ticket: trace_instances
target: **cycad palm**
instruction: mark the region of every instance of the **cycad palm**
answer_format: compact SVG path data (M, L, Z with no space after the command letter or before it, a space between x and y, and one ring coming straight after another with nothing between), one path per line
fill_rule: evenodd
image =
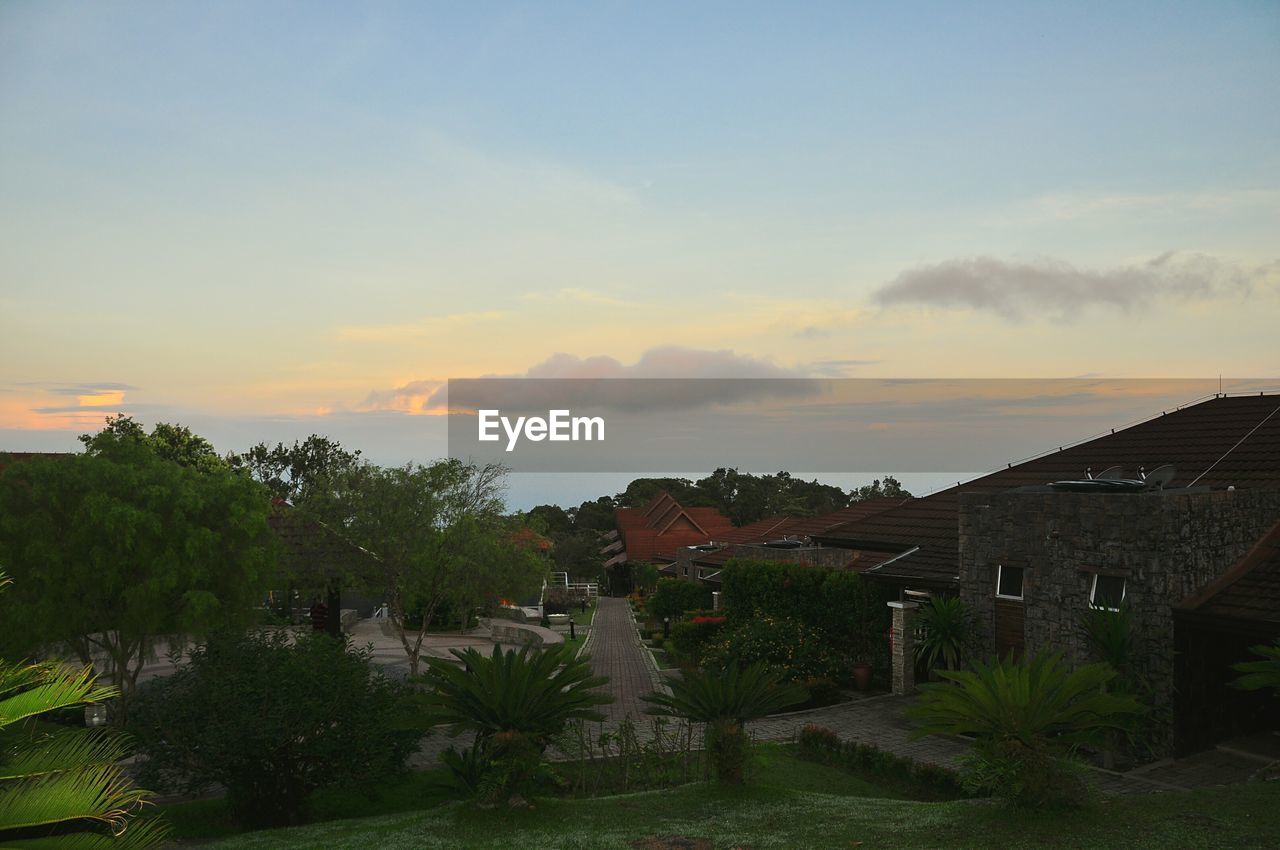
M448 725L455 735L470 731L474 736L473 749L444 760L464 786L487 797L515 799L515 794L529 791L543 766L544 749L570 720L604 720L596 707L613 700L595 689L607 682L607 678L592 675L586 657L575 657L572 647L562 646L546 650L525 649L504 651L496 645L488 657L472 649L451 652L463 663L462 667L443 659L429 658L426 680L432 689L422 698L428 709L428 725Z
M598 721L604 718L594 707L613 701L595 689L608 680L591 674L586 658L575 658L573 647L563 646L541 651L528 648L504 651L497 645L488 657L473 649L451 651L463 664L462 668L445 659L429 659L426 679L433 689L423 697L430 725L449 725L455 733L472 732L479 740L501 733L519 733L542 748L573 719Z
M1019 663L1008 659L974 663L972 671L939 671L939 675L951 682L921 685L919 703L908 712L922 723L918 734L974 735L981 740L1016 740L1027 746L1046 745L1055 750L1069 750L1081 744L1094 743L1106 729L1121 729L1144 708L1133 696L1105 693L1102 687L1117 674L1108 664L1085 664L1072 671L1059 653L1041 653Z
M1280 697L1280 639L1277 639L1272 645L1263 644L1252 647L1250 651L1260 658L1234 664L1232 668L1243 674L1234 681L1235 686L1247 690L1256 690L1271 689Z
M148 792L134 788L117 763L126 753L119 739L105 732L71 729L51 734L36 730L34 719L42 714L99 702L116 696L114 689L97 686L91 668L72 673L58 664L11 664L0 660L0 848L143 848L157 845L163 836L154 823L138 824L131 819L143 804ZM0 571L0 589L9 582Z
M721 781L733 784L742 783L747 741L743 724L804 700L808 693L798 684L781 682L779 676L758 663L745 668L731 666L723 671L692 671L669 683L670 693L653 693L642 698L649 703L648 714L677 717L707 725L706 745Z
M1008 658L973 665L972 671L938 671L949 682L921 685L919 702L907 711L922 724L916 734L969 735L976 737L976 755L967 762L968 784L1006 796L1020 803L1032 805L1075 801L1084 791L1081 781L1060 758L1072 754L1079 745L1099 742L1108 730L1124 729L1145 708L1134 696L1106 692L1104 686L1117 674L1105 663L1086 664L1072 671L1060 654L1041 653L1018 662Z

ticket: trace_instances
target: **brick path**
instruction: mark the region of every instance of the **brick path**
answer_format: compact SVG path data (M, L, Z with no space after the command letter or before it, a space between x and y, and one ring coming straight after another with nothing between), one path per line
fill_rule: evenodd
M590 665L594 674L609 677L608 689L615 701L600 708L607 718L606 725L615 725L628 715L634 720L643 723L645 705L639 697L654 691L659 685L658 673L650 653L643 648L628 603L625 599L601 597L584 650L590 657Z

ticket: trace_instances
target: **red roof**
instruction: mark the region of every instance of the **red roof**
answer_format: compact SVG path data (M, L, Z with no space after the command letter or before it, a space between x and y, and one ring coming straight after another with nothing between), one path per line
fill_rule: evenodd
M675 551L682 547L705 543L733 530L732 523L715 508L685 508L664 490L643 508L620 508L615 510L615 518L622 539L626 561L673 560Z
M877 547L902 553L920 547L876 571L876 575L929 584L948 584L957 580L959 501L960 493L994 493L1031 485L1084 478L1087 469L1099 472L1115 464L1134 477L1141 466L1149 471L1167 463L1176 466L1176 475L1167 487L1201 486L1249 488L1280 487L1280 394L1248 396L1222 396L1167 413L1125 429L1053 452L903 505L814 535L822 543L860 549Z

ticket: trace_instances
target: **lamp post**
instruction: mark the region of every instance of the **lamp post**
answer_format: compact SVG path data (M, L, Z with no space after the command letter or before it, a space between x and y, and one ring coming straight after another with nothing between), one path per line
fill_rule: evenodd
M663 634L664 640L670 638L670 616L663 618Z

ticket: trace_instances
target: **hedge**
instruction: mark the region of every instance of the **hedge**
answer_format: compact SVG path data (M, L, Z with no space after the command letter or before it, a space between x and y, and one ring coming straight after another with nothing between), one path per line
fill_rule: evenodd
M878 667L886 667L888 659L887 635L891 624L891 613L886 603L892 597L855 572L774 561L736 559L728 562L721 574L722 585L721 608L731 627L765 617L781 620L796 620L821 633L834 652L851 662L867 661Z

